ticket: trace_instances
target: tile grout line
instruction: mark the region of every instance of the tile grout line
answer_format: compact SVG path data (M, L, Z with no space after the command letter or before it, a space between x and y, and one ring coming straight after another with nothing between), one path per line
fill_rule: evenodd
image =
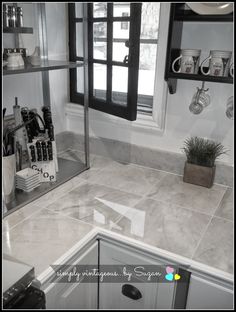
M203 231L203 233L200 238L198 243L194 251L193 252L191 259L193 259L195 254L196 254L197 250L201 243L203 239L203 238L205 235L214 217L214 215L220 204L225 194L225 192L222 198L219 202L214 211L206 227L205 231Z
M35 214L42 210L43 209L47 209L43 207L41 209L40 206L36 205L32 205L34 206L39 208L39 209L31 213L31 214L20 221L16 223L16 224L11 227L9 227L9 231L16 227L16 226L20 224L31 217ZM14 211L13 213L8 215L9 216L13 215ZM3 231L3 234L7 232L6 230L4 233ZM17 211L20 211L21 207L20 209ZM1 220L4 221L4 220L5 219ZM22 208L24 208L23 206Z

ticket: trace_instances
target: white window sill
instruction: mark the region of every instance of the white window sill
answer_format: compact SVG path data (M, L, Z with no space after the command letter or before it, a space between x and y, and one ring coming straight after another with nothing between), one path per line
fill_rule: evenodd
M136 131L148 131L161 133L165 130L163 129L162 129L158 126L157 122L154 121L153 116L149 116L144 114L137 113L137 120L135 121L130 121L114 116L100 112L90 108L89 111L89 122L92 124L99 121L104 123L113 124L113 126L121 127ZM75 117L84 118L84 109L81 105L73 103L67 103L66 106L66 116L69 117Z

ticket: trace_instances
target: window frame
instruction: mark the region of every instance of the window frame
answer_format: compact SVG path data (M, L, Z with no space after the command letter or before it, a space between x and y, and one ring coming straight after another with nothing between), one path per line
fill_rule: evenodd
M87 3L88 9L88 61L89 83L89 107L106 113L132 121L136 120L137 114L138 86L139 58L140 37L141 21L141 3L130 3L130 16L120 17L113 17L113 3L107 3L107 17L93 17L93 3ZM122 21L130 22L129 43L129 50L128 63L120 62L112 60L113 30L113 21L123 22ZM127 106L112 102L112 66L128 67L128 79L127 102ZM93 22L107 22L107 59L105 60L94 59L93 54ZM107 64L107 78L106 101L94 97L93 92L93 64ZM68 3L69 29L69 55L70 61L83 61L83 57L78 57L76 54L76 23L83 22L83 18L76 18L75 13L75 3ZM70 69L70 101L76 103L83 105L83 94L77 92L77 74L76 69Z

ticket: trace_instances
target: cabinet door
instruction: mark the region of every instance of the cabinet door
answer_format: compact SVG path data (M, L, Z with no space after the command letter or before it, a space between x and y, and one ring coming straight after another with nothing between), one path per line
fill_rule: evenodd
M46 297L46 309L97 309L97 292L98 288L97 283L83 283L81 279L81 281L77 283L50 283L43 289L45 293ZM84 252L83 252L75 262L66 264L79 265L89 265L89 264L97 266L98 262L98 247L96 242Z
M186 308L189 309L233 309L233 293L232 289L228 286L219 285L219 283L215 283L206 280L197 276L191 275L191 279L190 282Z
M138 278L137 278L131 283L127 282L121 283L99 283L99 307L102 309L171 309L174 295L174 283L155 283L145 282ZM156 259L149 257L143 253L134 250L134 248L109 243L109 242L100 240L100 265L117 265L129 267L129 265L164 265ZM122 292L122 287L128 284L131 289L135 287L136 292L139 291L142 297L136 300L124 295Z

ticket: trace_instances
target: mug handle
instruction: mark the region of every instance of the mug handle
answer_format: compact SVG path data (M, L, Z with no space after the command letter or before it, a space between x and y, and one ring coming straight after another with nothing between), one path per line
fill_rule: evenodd
M172 64L172 71L175 73L180 73L181 69L180 67L178 71L175 70L174 66L177 61L182 58L182 55L181 55L175 59Z
M201 68L200 66L201 72L203 75L209 75L210 71L210 65L208 71L206 72L204 72L203 67L203 65L206 61L211 59L211 56L209 56L204 60L203 61L201 64Z
M233 77L233 62L230 66L229 71L231 77Z

